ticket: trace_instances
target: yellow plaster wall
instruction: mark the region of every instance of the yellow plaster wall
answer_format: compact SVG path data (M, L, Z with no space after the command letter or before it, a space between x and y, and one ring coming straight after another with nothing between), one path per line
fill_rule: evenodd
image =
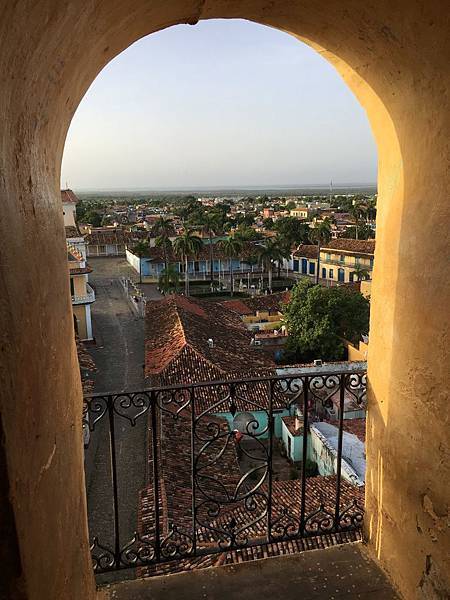
M77 320L78 330L78 334L81 340L84 340L88 338L87 329L86 314L86 310L84 305L74 305L72 308L74 314Z
M448 4L442 0L372 0L362 3L358 0L203 0L90 0L43 0L38 3L21 0L3 3L0 22L0 256L1 414L12 516L8 547L19 546L17 570L7 572L10 597L34 600L90 600L94 594L88 547L81 439L81 390L74 341L59 185L61 157L67 130L74 112L93 79L112 58L142 36L176 23L195 23L201 18L245 18L285 30L310 44L335 66L367 111L378 146L379 158L377 241L372 299L367 445L366 532L368 543L408 599L442 597L448 585L450 566L445 524L448 517L448 481L449 297L448 224L449 37Z
M86 276L84 275L79 275L77 276L72 276L73 282L74 291L74 295L79 296L84 296L87 294L86 283Z

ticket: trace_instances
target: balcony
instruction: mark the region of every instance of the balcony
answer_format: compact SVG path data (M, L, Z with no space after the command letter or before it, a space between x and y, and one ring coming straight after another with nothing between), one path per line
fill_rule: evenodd
M294 556L286 556L261 560L199 571L191 571L171 576L157 576L150 581L143 579L125 582L103 588L102 600L196 600L203 597L209 600L228 600L233 599L248 600L256 598L283 598L287 600L337 600L341 599L352 600L400 600L386 576L375 562L368 554L364 545L357 543L321 550L317 550Z
M323 419L327 409L339 404L341 416L349 396L356 405L366 408L366 377L364 363L354 363L327 372L326 367L284 369L275 376L211 382L85 397L83 425L85 434L85 462L92 563L99 582L172 573L212 566L238 563L269 556L298 553L308 549L318 549L360 540L364 509L364 490L346 481L344 469L344 417L337 421L338 443L334 470L321 476L310 472L308 457L308 435L301 435L297 476L293 478L292 467L279 453L281 420L286 415L296 415L304 432L308 432L310 424Z
M87 283L86 284L86 289L87 293L84 295L73 295L71 296L72 300L72 305L85 304L91 303L95 301L95 293L92 287Z

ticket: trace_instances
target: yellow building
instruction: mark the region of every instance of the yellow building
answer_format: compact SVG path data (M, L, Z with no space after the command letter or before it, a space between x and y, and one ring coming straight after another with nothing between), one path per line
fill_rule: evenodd
M85 341L93 339L91 312L91 305L95 300L95 293L88 281L88 274L93 271L86 263L84 255L73 245L67 240L67 248L68 266L70 278L70 284L75 330L81 340Z
M292 271L316 277L318 267L319 269L319 279L339 283L347 283L367 279L371 279L372 275L375 246L375 240L359 240L343 238L338 238L329 242L320 249L320 265L318 265L318 250L316 245L302 245L292 254Z
M310 215L311 215L313 211L312 210L305 206L298 206L294 209L290 210L290 216L293 217L301 219L308 219Z
M290 292L277 292L279 293L257 296L252 298L228 300L222 303L226 308L230 309L239 314L247 329L256 332L271 332L282 329L282 306L290 300Z

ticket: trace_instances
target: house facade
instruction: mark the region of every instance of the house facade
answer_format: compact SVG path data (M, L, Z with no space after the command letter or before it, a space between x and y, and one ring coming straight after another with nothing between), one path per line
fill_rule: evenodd
M87 247L87 257L125 256L127 239L125 230L118 228L92 228L89 233L85 238Z
M293 271L303 275L316 276L317 269L320 268L319 279L335 283L349 283L359 280L357 277L371 279L374 259L375 245L375 240L359 240L339 238L328 243L320 248L320 263L318 267L318 248L314 245L300 245L293 254L290 266Z
M95 292L88 282L88 274L93 271L87 264L85 258L78 248L67 241L67 253L73 316L74 318L74 328L81 341L88 341L93 339L93 335L91 313L91 306L95 299Z
M151 246L147 251L145 256L140 257L136 255L131 246L126 248L126 258L130 265L139 273L144 277L158 279L165 267L165 258L162 248ZM233 274L245 273L258 270L255 267L245 262L246 257L250 254L253 246L250 244L245 247L240 256L232 259L226 257L220 247L215 245L213 251L213 255L212 268L214 276L220 277L230 273L232 268ZM210 249L208 243L204 243L197 257L188 259L188 274L193 277L203 277L206 279L210 273L211 262L210 257ZM181 258L177 256L170 250L167 254L167 261L181 274L185 274L185 261Z

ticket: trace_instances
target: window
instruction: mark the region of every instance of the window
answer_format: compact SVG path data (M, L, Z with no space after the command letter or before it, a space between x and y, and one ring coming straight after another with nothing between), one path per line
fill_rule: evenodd
M329 269L329 278L332 279L333 279L333 269Z
M310 275L314 275L315 273L315 263L311 262L309 264L309 273Z
M345 256L341 254L339 259L341 263L342 262L345 262Z
M98 253L101 254L106 254L106 246L104 245L99 245L98 248Z
M72 276L70 279L70 285L71 295L73 296L75 295L74 288L74 282Z
M322 278L325 279L326 279L326 269L324 266L322 269Z
M288 434L288 455L290 458L291 454L291 446L292 444L291 439L291 438Z
M326 253L326 260L329 261L331 257L330 253Z

